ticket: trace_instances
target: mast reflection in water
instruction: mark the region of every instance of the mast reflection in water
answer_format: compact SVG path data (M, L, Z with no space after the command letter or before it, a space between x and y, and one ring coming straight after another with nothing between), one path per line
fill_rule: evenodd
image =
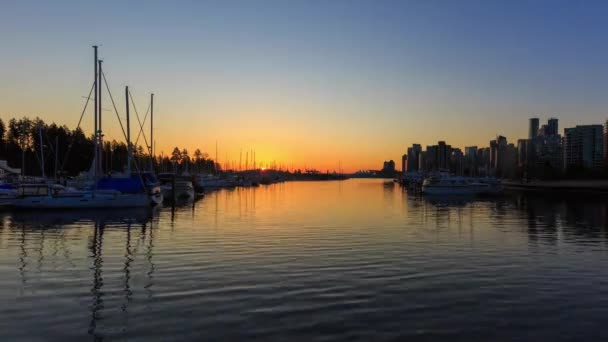
M499 198L477 199L452 199L409 196L393 183L370 179L339 182L296 182L212 192L200 201L156 210L49 212L6 212L0 214L0 340L70 339L215 340L254 338L268 339L343 340L357 338L366 340L410 338L480 340L540 339L547 340L604 340L608 335L602 327L608 310L608 199L515 194Z

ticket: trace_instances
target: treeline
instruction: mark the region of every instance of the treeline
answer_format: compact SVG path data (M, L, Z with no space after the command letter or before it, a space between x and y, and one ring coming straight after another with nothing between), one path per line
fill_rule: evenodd
M200 149L196 149L191 157L187 149L180 150L178 147L175 147L170 156L159 156L157 159L159 166L161 172L173 172L208 173L219 172L221 169L220 165L216 163L211 159L209 159L207 153L203 153Z
M63 175L74 176L90 169L94 156L94 142L93 135L86 136L81 128L69 129L66 125L60 126L55 123L48 124L38 117L34 119L24 117L20 119L12 118L6 124L0 117L0 160L6 160L9 166L16 168L23 168L24 174L36 176L42 175L42 164L46 176L54 176L56 172ZM133 169L149 170L153 163L156 171L168 171L213 172L218 169L213 160L208 159L208 155L197 149L191 158L186 149L181 150L176 147L170 156L158 156L152 164L147 149L142 146L134 146L133 157L134 162ZM121 172L125 170L127 162L127 147L126 143L114 141L103 141L102 168L104 173Z

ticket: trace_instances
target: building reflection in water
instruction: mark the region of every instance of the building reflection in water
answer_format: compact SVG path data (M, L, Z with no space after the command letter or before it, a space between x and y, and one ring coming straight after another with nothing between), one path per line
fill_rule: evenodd
M607 232L608 222L607 218L608 208L608 198L600 196L578 195L533 194L518 194L510 198L513 204L526 215L526 221L528 225L528 235L530 242L539 242L555 244L558 240L569 241L584 241L589 244L598 241L605 241L608 236Z
M493 198L459 198L419 196L411 196L408 200L408 207L419 206L424 202L425 221L438 229L454 225L468 219L474 222L476 215L475 211L483 211L483 219L490 217L493 227L510 229L514 219L519 219L524 223L529 242L533 245L537 244L554 245L559 241L592 243L600 241L606 241L608 237L608 198L604 196L574 195L562 195L547 193L509 193L504 196Z

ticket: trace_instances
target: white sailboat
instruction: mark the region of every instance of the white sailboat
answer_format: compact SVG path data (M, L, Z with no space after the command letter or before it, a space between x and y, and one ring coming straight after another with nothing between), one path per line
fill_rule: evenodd
M116 190L106 190L84 191L75 190L54 184L23 184L17 190L17 195L15 200L13 206L17 208L38 209L65 209L88 208L117 208L140 207L150 206L150 200L148 196L144 194L124 194Z

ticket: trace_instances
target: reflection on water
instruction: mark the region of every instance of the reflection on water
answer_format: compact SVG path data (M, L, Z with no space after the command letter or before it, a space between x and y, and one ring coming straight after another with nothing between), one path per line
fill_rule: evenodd
M0 212L0 340L73 339L152 339L217 340L259 338L264 339L401 339L408 338L482 340L510 339L601 340L608 337L602 328L608 308L608 217L608 199L512 194L499 198L432 198L409 195L392 182L377 180L352 180L341 182L291 182L256 188L240 188L211 193L201 200L155 210Z

